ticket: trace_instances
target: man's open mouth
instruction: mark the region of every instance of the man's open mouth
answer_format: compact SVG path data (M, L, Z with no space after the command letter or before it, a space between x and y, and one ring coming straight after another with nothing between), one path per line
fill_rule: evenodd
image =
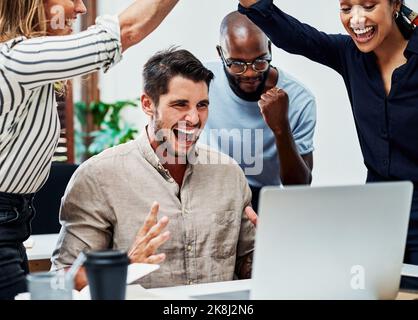
M177 127L172 129L173 132L177 140L181 143L191 144L196 142L198 138L199 134L199 129L197 128L189 129L185 129Z

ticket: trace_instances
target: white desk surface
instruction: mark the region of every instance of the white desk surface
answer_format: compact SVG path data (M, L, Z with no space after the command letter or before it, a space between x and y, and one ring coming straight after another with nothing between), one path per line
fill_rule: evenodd
M196 299L193 297L200 295L207 295L234 292L244 290L249 290L251 287L251 280L239 280L235 281L221 282L214 283L183 286L152 289L145 289L139 285L127 285L126 300L185 300ZM418 294L400 293L397 298L397 300L418 300ZM74 291L73 299L78 300L90 300L89 292L79 293L78 291ZM22 293L17 300L25 300L30 299L29 293Z
M152 294L164 298L173 298L182 300L183 299L189 299L194 296L199 295L207 295L225 293L248 290L250 290L251 286L251 280L238 280L236 281L232 281L211 283L191 285L173 287L150 289L146 291Z
M53 250L55 249L59 234L47 234L43 235L33 235L24 243L31 244L31 248L26 248L26 252L29 260L39 260L50 259L52 255Z
M146 290L141 287L136 285L128 286L127 295L127 299L131 300L140 299L149 299L172 300L180 300L197 299L194 297L200 295L200 296L224 293L236 292L237 291L250 290L252 280L236 280L238 281L233 281L212 283L163 288L151 289ZM396 299L399 300L418 300L418 294L414 293L400 292Z

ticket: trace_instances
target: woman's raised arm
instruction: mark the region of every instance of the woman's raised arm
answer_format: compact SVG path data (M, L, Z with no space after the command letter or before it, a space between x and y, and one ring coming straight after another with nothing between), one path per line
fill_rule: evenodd
M178 0L137 0L119 15L119 19L121 30L122 51L124 51L130 47L140 42L158 26L170 12L178 2Z

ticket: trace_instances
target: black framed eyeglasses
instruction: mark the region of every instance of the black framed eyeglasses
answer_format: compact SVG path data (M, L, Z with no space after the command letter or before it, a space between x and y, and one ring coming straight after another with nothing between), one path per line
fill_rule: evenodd
M244 74L247 70L250 65L255 72L260 73L267 71L269 67L272 60L270 55L262 58L258 58L251 62L246 62L238 60L226 59L225 58L222 47L218 45L217 48L219 54L223 62L229 69L233 74L239 75Z

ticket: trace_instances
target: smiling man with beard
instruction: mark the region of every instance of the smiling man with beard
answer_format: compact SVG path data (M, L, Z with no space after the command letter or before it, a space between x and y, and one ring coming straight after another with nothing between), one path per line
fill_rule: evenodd
M251 191L240 168L233 159L207 147L196 143L208 117L209 101L208 92L213 73L207 69L189 51L172 49L155 54L144 66L144 93L141 98L143 110L149 118L149 123L136 140L107 150L83 163L75 173L70 182L63 198L60 216L62 226L58 243L52 257L53 269L69 267L82 250L118 249L128 251L131 262L162 263L161 268L141 280L141 285L148 288L223 281L250 277L255 228L245 213L251 202ZM77 276L76 287L80 289L87 284L85 274L82 269ZM164 216L158 221L157 216L159 209Z
M216 75L210 89L211 111L205 130L205 137L211 146L234 158L244 170L253 193L253 208L257 208L259 191L262 187L270 185L287 185L310 184L312 179L313 157L313 139L316 120L316 105L314 96L299 82L287 73L271 65L272 55L270 42L264 33L246 17L237 12L232 12L223 19L220 30L220 44L217 48L220 59L216 62L210 62L205 65Z

